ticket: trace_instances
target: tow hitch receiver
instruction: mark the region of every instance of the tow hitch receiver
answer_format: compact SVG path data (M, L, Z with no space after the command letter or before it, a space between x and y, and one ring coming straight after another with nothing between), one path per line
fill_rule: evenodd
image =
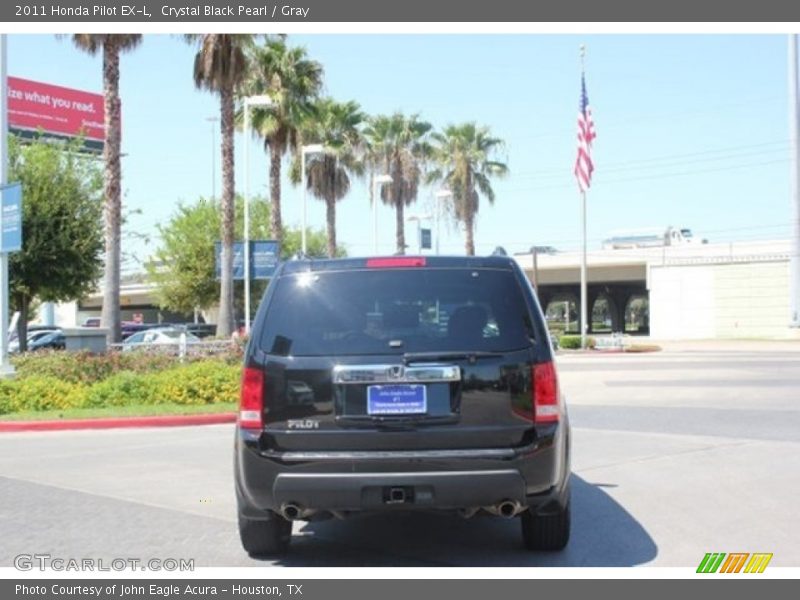
M408 504L414 502L414 488L411 486L405 486L401 487L383 487L383 500L385 504Z

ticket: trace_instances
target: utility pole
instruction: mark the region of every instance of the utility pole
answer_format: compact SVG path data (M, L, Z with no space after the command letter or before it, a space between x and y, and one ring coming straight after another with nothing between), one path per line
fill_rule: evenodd
M8 177L8 120L7 59L7 34L0 34L0 186L6 186ZM13 376L14 370L8 359L9 299L9 289L8 252L0 252L0 377L6 377Z

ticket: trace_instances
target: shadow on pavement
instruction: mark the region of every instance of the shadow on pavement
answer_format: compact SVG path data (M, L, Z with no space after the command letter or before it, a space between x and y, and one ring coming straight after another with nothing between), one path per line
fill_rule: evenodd
M277 563L287 566L633 566L652 561L657 556L657 546L638 521L603 490L614 485L603 482L592 484L573 474L572 479L572 533L569 546L561 553L538 553L526 551L522 545L519 519L502 520L492 517L471 519L422 513L403 513L357 517L342 521L334 520L303 524L295 528L295 534L289 554Z

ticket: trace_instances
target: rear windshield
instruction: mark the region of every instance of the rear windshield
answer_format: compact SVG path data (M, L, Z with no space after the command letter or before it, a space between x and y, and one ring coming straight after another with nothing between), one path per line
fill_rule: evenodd
M534 334L522 292L512 272L486 269L398 269L303 273L284 276L277 280L260 339L260 347L270 354L304 356L359 354L400 354L408 352L467 351L501 352L529 347Z

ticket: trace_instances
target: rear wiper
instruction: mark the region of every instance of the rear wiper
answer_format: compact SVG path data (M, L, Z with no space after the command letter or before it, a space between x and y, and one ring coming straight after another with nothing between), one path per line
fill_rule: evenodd
M403 362L407 364L411 362L424 361L451 360L465 359L474 363L477 359L484 358L489 358L503 356L501 352L481 351L442 351L438 352L434 351L432 352L421 352L407 353L403 354Z

